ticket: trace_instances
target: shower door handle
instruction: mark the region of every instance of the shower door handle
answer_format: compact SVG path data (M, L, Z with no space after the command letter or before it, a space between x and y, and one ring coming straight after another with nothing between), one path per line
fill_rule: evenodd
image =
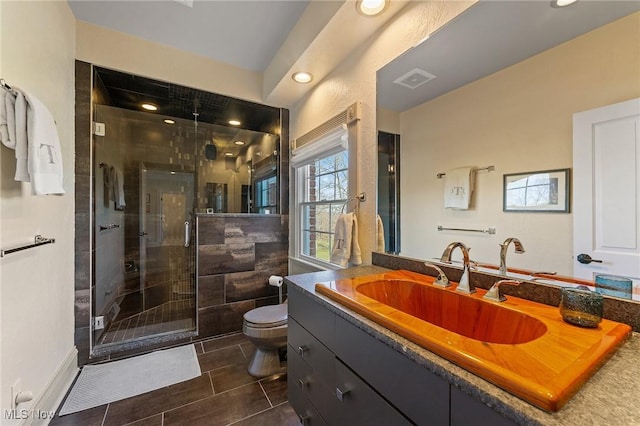
M190 223L189 221L185 221L184 223L185 227L184 241L184 247L189 247L190 245Z

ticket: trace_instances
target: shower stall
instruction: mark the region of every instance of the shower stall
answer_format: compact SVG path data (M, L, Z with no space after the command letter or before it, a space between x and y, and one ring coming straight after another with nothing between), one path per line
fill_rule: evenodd
M193 122L172 117L173 124L169 125L152 113L133 111L105 105L94 105L94 116L99 130L94 137L94 185L95 309L100 327L95 325L93 340L95 345L119 344L136 338L180 332L190 332L196 330L195 301L195 249L192 226L196 203L196 129Z
M275 197L279 136L279 110L197 90L93 66L92 118L93 126L91 158L91 242L92 246L91 353L111 353L112 349L140 347L142 340L166 341L196 337L198 329L197 248L195 224L197 214L244 213L277 214L278 208ZM231 126L222 118L231 113L248 117L242 126Z

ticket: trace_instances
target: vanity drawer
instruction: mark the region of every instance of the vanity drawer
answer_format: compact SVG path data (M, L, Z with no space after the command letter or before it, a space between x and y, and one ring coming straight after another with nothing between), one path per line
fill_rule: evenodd
M293 317L302 326L326 345L329 349L333 350L333 346L335 339L335 315L325 307L314 301L308 296L299 291L293 290L289 292L288 312L289 318Z
M416 364L395 350L389 347L340 317L336 317L336 356L345 362L354 371L406 415L410 419L418 425L449 425L449 383L428 370Z
M411 425L412 423L347 367L337 359L335 359L337 384L335 396L339 406L337 413L339 413L339 421L334 424L347 425L361 425L365 426L376 425L386 426L387 425L399 426L404 425Z
M327 377L335 377L334 370L335 367L333 363L335 358L331 358L330 370L314 370L301 358L299 354L290 347L287 363L288 367L288 391L289 399L302 397L309 401L318 412L323 414L327 423L332 424L336 424L335 414L338 408L335 396L335 382L327 383ZM301 413L294 405L294 407L299 414Z
M334 354L294 319L289 317L288 326L288 343L290 347L289 352L294 352L311 370L324 372L323 377L324 381L328 384L334 384L334 379L333 370Z
M327 425L313 405L305 396L303 393L295 391L288 391L288 401L298 415L301 425L317 426L315 425L323 426ZM292 389L296 384L292 382L291 376L289 374L288 384L288 388Z

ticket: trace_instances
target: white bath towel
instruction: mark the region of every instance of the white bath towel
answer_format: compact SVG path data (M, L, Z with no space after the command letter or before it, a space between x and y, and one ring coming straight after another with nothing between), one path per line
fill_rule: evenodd
M376 222L376 247L378 252L385 252L385 246L384 225L380 216L381 215L377 215Z
M28 165L29 152L28 125L28 118L29 108L27 100L22 92L18 89L13 88L13 93L15 93L14 116L14 123L11 123L15 129L15 148L16 166L15 181L30 182L31 180Z
M62 156L59 138L54 120L48 108L36 97L22 90L27 103L27 128L28 150L28 171L34 195L57 194L64 194L63 183L63 171ZM16 100L16 118L18 118L18 102L19 96ZM18 153L16 145L16 156ZM18 121L15 126L18 128Z
M349 262L353 265L358 265L362 263L360 247L358 241L358 225L356 215L352 213L343 214L339 216L336 222L334 234L334 242L331 254L331 262L343 266L347 266Z
M13 121L15 118L14 105L15 99L8 89L0 88L0 142L9 148L14 149L15 147L15 141L12 141L9 136L8 124L8 112L10 108L10 114ZM15 134L15 122L13 125L14 129L13 131Z
M469 209L473 188L473 176L474 172L472 168L466 167L448 170L445 175L444 194L444 208L460 209L464 210Z

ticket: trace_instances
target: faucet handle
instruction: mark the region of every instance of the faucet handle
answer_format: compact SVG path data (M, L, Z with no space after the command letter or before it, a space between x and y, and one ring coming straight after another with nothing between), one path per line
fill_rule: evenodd
M505 296L501 294L500 289L500 285L506 285L519 286L521 283L521 281L504 279L506 280L500 280L495 283L487 292L482 298L485 299L496 302L503 302L507 300Z
M434 270L439 274L433 284L436 286L444 288L450 287L451 285L449 282L448 278L442 269L435 265L425 262L424 264L425 266Z

